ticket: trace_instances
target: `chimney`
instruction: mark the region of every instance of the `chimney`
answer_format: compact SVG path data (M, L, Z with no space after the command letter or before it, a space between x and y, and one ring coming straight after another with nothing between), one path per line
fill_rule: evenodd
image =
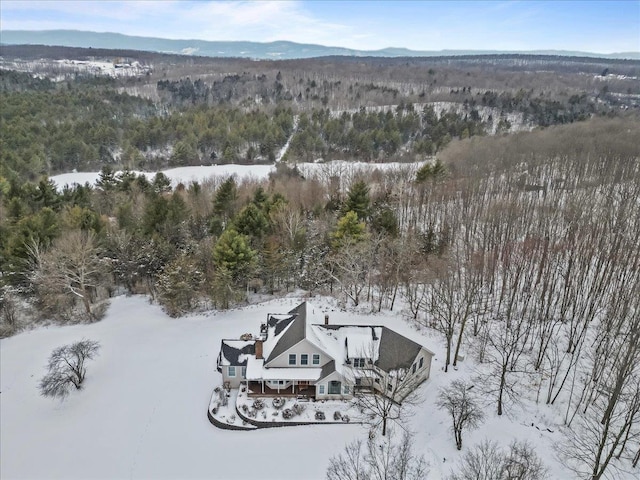
M255 343L255 355L256 359L263 359L263 340L256 340Z
M327 314L325 314L324 319L324 323L325 325L329 325L329 315Z

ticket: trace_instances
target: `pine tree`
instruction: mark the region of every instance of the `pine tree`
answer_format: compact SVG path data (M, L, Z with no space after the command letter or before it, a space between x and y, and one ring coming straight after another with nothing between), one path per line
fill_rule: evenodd
M216 268L228 270L232 281L235 286L242 287L246 286L247 282L255 267L256 256L256 252L249 247L249 242L246 236L239 233L233 228L228 228L223 233L213 249L213 257Z
M350 211L352 211L356 213L359 220L368 220L370 213L370 207L369 186L363 181L356 181L351 187L342 211L343 215Z

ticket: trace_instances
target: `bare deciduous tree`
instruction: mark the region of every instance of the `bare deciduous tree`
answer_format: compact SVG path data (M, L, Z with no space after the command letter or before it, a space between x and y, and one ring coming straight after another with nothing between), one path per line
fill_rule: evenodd
M379 440L374 437L370 437L365 446L360 439L345 446L344 453L330 459L330 463L327 472L327 480L420 480L426 478L428 465L422 456L417 456L412 450L413 436L405 431L399 442L395 442L394 430L390 429L389 435Z
M464 455L458 470L450 475L449 480L543 480L548 478L547 471L539 457L535 453L530 445L525 442L514 441L506 452L495 443L485 440Z
M452 382L448 387L441 389L438 396L437 405L448 412L452 419L452 427L454 434L457 449L461 451L462 445L462 431L466 428L476 428L481 424L484 418L484 414L470 390L474 386L457 380Z
M85 362L97 356L100 346L99 342L84 339L69 345L66 345L56 348L52 353L49 359L48 366L48 372L41 380L39 387L42 395L44 396L64 399L69 393L72 385L77 389L81 389L86 373Z
M99 256L99 250L95 236L91 231L74 230L67 233L57 240L48 251L44 252L36 245L31 245L30 252L35 264L33 279L42 301L49 299L54 299L58 296L66 296L74 300L79 299L82 303L86 315L92 319L97 318L93 309L95 297L95 293L99 286L106 285L106 266Z

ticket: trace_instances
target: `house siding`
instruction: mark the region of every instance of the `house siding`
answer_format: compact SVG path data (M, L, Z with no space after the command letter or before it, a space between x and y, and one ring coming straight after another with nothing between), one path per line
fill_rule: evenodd
M244 379L242 374L243 368L242 366L235 366L235 377L229 377L229 370L230 366L223 366L222 369L223 383L228 382L232 388L238 388Z
M320 350L314 345L312 343L305 339L293 346L265 365L267 368L290 367L294 366L289 364L289 354L296 354L296 363L295 367L303 367L318 368L323 366L332 360L327 354ZM300 354L308 354L308 365L300 365ZM320 354L320 365L313 365L312 360L313 358L313 354Z
M319 380L315 385L316 389L316 400L343 399L349 399L353 398L353 385L349 382L344 379L338 372L334 372L329 375ZM328 394L330 381L340 381L342 386L341 387L341 394ZM349 388L349 393L347 394L343 393L343 389L346 384ZM320 394L320 387L322 384L324 387L324 394Z

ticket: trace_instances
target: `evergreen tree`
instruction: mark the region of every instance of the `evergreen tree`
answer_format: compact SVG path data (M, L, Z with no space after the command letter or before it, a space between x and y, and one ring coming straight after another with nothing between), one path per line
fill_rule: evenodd
M344 216L339 219L336 228L331 236L333 249L338 249L347 244L357 243L366 237L366 227L364 223L359 221L357 214L353 211L348 211Z
M269 221L266 215L254 203L250 203L241 210L234 220L233 224L236 230L240 233L247 236L252 239L252 243L255 247L267 232L269 228Z
M370 214L370 207L369 186L363 181L356 181L351 187L343 207L343 215L350 211L355 212L359 220L367 220Z
M168 314L173 317L180 316L191 311L196 307L201 288L204 282L204 275L198 268L193 259L188 256L183 254L178 257L165 266L164 270L159 276L156 285L158 292L158 300Z
M213 212L222 231L225 228L235 212L235 204L237 197L237 187L234 177L230 177L223 182L216 192L213 204ZM220 232L212 232L216 234Z
M245 287L251 274L252 274L255 266L256 257L256 253L249 245L249 241L247 237L239 233L233 228L228 228L223 233L213 249L213 255L214 263L217 269L221 269L228 270L233 284L239 287Z

